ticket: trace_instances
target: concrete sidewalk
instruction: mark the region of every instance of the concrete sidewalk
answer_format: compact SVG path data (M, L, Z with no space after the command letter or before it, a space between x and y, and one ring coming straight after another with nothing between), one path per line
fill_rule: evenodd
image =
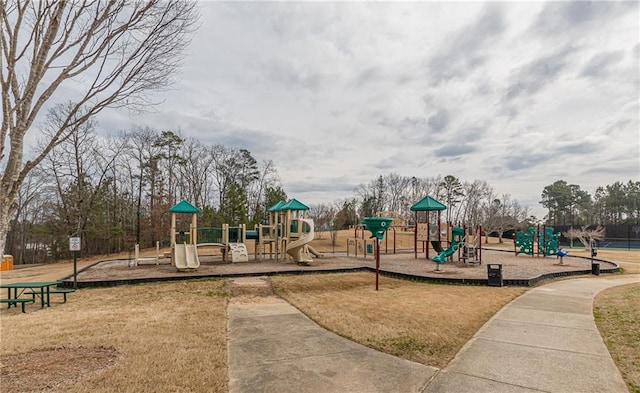
M616 276L612 277L584 278L556 282L533 289L507 305L488 321L462 349L446 369L442 370L403 360L359 345L325 330L283 300L272 296L261 298L255 303L231 301L228 311L228 347L229 393L265 392L355 392L359 393L390 392L516 392L627 392L626 387L597 330L592 315L592 300L598 292L609 287L640 281L640 276ZM232 279L239 285L267 285L266 280L258 277Z
M228 349L229 393L279 392L308 393L351 392L355 393L378 392L420 392L436 373L438 369L412 362L379 352L350 341L322 328L284 300L272 296L258 299L257 303L236 302L232 300L228 308ZM232 278L233 286L244 283L256 287L265 282L262 277Z
M613 286L640 282L640 276L625 276L582 278L555 282L530 290L506 306L487 322L463 348L445 370L441 371L424 392L475 392L514 392L628 392L627 388L598 331L592 315L593 299L598 292Z

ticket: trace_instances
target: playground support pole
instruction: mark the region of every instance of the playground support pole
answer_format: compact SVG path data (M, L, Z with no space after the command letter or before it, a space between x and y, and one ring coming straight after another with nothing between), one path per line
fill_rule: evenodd
M418 217L418 213L416 210L415 214L414 225L414 259L417 259L417 231Z
M380 239L376 239L376 248L375 252L376 262L376 291L378 291L379 287L379 277L380 257L380 245L381 241Z
M176 242L175 240L176 228L176 217L175 213L171 213L171 232L170 236L171 246L172 251L174 247Z
M190 240L191 244L197 244L197 216L194 212L192 215L191 230Z
M393 234L394 232L393 248L393 254L396 254L396 229L394 226L394 230Z
M480 225L478 225L478 242L479 258L480 264L482 261L482 226ZM515 245L515 242L514 243Z
M388 237L386 236L386 232L385 234L385 254L388 254Z
M429 246L431 242L429 240L430 235L429 234L429 224L431 211L426 211L425 216L427 224L427 239L425 253L425 257L428 261L429 257ZM440 216L438 211L438 221L436 224L436 226L438 234L438 243L440 239L439 237L440 235L439 228L439 222ZM425 244L423 241L423 246L424 248Z
M531 235L531 256L534 257L536 256L537 244L537 235L539 228L539 224L535 227L533 227L529 228L529 233L533 232Z
M396 227L390 227L389 229L393 229L393 254L396 254ZM385 254L388 254L388 238L387 234L389 231L388 229L387 232L385 232Z

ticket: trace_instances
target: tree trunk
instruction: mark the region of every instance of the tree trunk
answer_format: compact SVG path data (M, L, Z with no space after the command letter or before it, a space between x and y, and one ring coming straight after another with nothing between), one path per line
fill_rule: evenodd
M4 202L0 206L0 255L4 255L4 253L8 231L10 226L10 221L16 210L16 206L10 198L6 196L6 190L0 189L0 200Z

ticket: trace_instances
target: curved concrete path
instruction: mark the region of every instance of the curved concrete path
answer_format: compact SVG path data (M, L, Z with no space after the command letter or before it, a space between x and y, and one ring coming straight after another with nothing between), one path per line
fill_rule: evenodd
M440 372L425 392L514 392L628 392L626 386L597 329L592 313L593 301L597 293L607 288L630 283L640 283L640 275L581 278L555 282L532 289L510 303L493 316L461 350L447 368Z
M555 282L531 290L507 305L488 321L462 349L446 369L442 370L411 362L364 347L325 330L286 302L276 297L265 297L254 303L231 301L228 310L228 347L229 393L266 392L355 392L359 393L390 392L475 392L627 392L624 382L597 330L592 314L593 299L598 292L613 286L640 282L640 275L574 279ZM233 278L236 285L268 285L262 277Z

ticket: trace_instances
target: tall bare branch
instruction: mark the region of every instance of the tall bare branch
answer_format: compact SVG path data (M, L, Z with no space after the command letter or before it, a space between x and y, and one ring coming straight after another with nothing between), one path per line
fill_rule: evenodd
M154 102L149 93L162 90L174 82L186 47L198 21L197 2L182 0L151 0L139 1L117 0L80 0L76 1L56 0L10 0L0 2L0 91L2 95L2 122L0 126L0 233L0 252L3 248L9 222L16 209L15 201L22 183L29 172L50 153L53 148L67 138L70 130L75 129L105 108L123 106L136 110L143 110ZM64 101L74 102L64 111L68 116L59 122L59 128L50 133L50 138L39 153L30 161L24 161L24 143L26 134L36 131L34 125L42 109ZM58 97L63 86L68 95L63 98Z

